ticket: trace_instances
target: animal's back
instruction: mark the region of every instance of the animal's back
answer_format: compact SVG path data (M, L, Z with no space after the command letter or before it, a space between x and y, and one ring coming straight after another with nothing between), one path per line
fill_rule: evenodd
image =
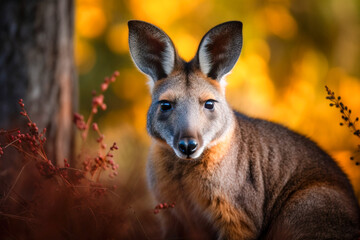
M355 239L359 234L359 208L350 183L346 176L333 159L312 141L305 137L277 124L263 120L249 118L241 114L237 114L239 133L237 137L239 144L244 144L243 148L248 149L249 165L249 184L255 188L262 185L264 193L263 206L264 213L261 238L269 239ZM251 178L251 172L257 176Z

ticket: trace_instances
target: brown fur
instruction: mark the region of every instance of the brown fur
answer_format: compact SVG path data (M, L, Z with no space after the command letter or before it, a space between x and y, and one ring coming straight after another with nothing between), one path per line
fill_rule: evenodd
M165 239L181 238L190 239L326 239L356 239L359 235L359 207L348 179L331 157L310 140L282 126L267 121L251 118L231 110L226 101L224 93L223 78L233 66L241 49L241 24L237 22L229 22L218 26L208 32L200 43L198 53L191 62L186 63L178 57L174 48L170 47L160 50L175 58L168 63L162 60L163 54L150 57L150 62L145 61L148 55L132 55L134 61L141 70L152 77L154 84L152 91L152 102L148 114L148 131L154 140L150 151L147 169L150 188L158 202L176 202L176 208L161 213ZM136 21L130 23L130 49L138 48L137 42L147 43L139 29L150 29L163 43L155 46L172 46L171 40L159 29L146 23ZM198 143L195 152L182 154L179 142L190 139ZM171 109L162 111L160 99L171 105ZM173 70L163 79L162 74L172 66ZM213 110L205 104L209 101L215 100ZM147 70L151 67L160 67L157 71ZM161 59L154 63L155 59Z

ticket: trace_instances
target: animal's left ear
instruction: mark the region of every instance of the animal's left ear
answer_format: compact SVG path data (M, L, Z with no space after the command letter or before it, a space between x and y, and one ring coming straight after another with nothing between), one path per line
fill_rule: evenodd
M205 35L201 41L195 59L198 62L200 70L206 75L211 78L219 81L227 74L231 71L238 59L242 48L242 23L239 21L231 21L216 26L209 31Z
M174 46L170 38L159 28L149 23L136 20L132 20L128 22L129 30L129 45L131 56L135 64L140 70L151 78L153 82L166 77L172 72L175 66L178 55L177 54Z

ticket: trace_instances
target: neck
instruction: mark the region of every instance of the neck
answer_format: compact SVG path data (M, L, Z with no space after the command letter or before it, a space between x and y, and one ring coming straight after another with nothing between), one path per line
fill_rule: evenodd
M227 155L231 154L231 150L233 147L235 142L234 140L236 124L235 126L235 121L233 121L233 124L227 128L227 129L218 140L212 142L209 146L204 152L202 156L200 161L204 163L204 165L208 166L209 168L214 167L220 163Z

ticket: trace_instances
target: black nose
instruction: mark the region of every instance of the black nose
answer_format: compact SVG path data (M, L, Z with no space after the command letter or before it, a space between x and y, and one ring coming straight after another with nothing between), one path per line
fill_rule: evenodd
M181 139L179 142L178 147L180 151L188 156L189 156L195 152L197 148L198 144L195 139Z

